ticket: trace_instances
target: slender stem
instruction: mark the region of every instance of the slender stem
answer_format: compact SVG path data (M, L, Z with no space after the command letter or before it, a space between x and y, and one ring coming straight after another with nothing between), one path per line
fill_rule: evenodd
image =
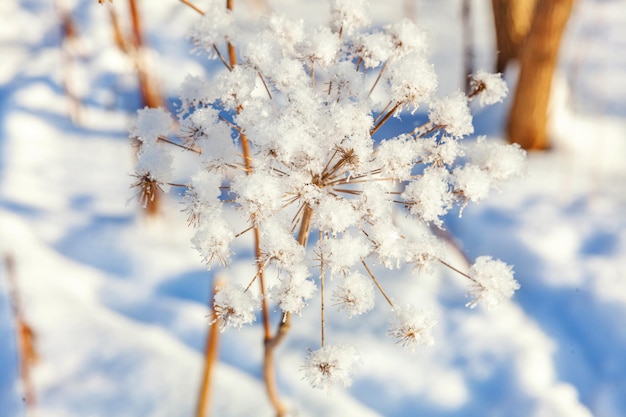
M261 236L260 229L253 219L254 229L255 252L256 256L258 276L262 302L262 315L264 331L264 347L263 376L269 401L270 401L276 412L277 417L283 417L286 412L286 408L280 399L277 387L274 363L274 352L275 348L282 340L286 335L290 329L291 317L289 313L284 314L278 329L276 335L272 336L269 319L269 312L267 301L263 269L264 267L260 243ZM240 132L240 138L246 172L249 174L253 171L250 148L250 144L245 133ZM227 43L230 63L230 68L234 68L237 63L236 51L234 45L229 42ZM226 0L226 6L229 11L233 9L233 0Z
M227 44L229 57L230 65L231 68L234 68L237 63L236 51L235 47L232 43L228 42ZM233 10L233 0L226 0L226 8L231 11Z
M257 73L262 82L267 93L270 99L273 99L267 84L263 76L260 71L257 71Z
M141 48L144 44L141 24L141 20L136 3L136 0L129 0L129 6L132 26L133 44L136 48Z
M217 55L220 60L228 70L228 71L232 71L232 65L230 65L228 64L219 50L219 48L214 44L213 43L213 48Z
M201 154L201 151L177 143L165 138L160 137L156 140L160 141L173 145L185 150L193 152L199 154Z
M299 231L297 240L300 245L306 248L310 229L313 215L313 209L309 205L305 203L304 205L301 223Z
M325 271L323 254L320 254L320 269L321 291L321 346L324 347L325 345ZM319 233L319 238L320 242L323 238L323 235L321 231Z
M377 85L380 80L382 75L386 68L387 62L385 62L382 67L377 77L368 94L368 96L372 94L373 91Z
M180 1L194 10L203 16L205 15L205 12L187 0L180 0Z
M17 347L20 377L23 387L23 399L26 409L26 415L34 415L37 403L36 398L36 392L31 372L32 369L39 359L35 348L34 341L35 335L32 329L28 324L24 316L22 304L17 281L17 275L15 265L15 261L12 255L7 254L4 259L4 263L8 284L8 289L15 325Z
M439 237L443 239L454 248L457 252L465 261L467 266L471 266L472 262L468 256L462 248L459 243L452 234L449 230L440 228L434 225L430 225L430 229L432 233Z
M477 281L469 275L458 269L454 267L448 263L443 260L439 258L437 258L437 261L454 271L463 276L467 278L476 283L477 283Z
M252 225L248 227L247 228L240 232L235 235L235 238L237 238L251 230L256 226Z
M264 347L265 347L264 356L263 375L269 400L276 411L276 417L285 417L287 409L281 401L279 395L276 382L276 378L274 368L274 351L287 334L291 325L291 316L289 313L285 313L282 318L275 336L265 340Z
M392 109L390 109L386 115L371 129L370 134L371 135L372 135L389 119L402 104L402 102L399 102L394 105Z
M213 371L217 362L219 350L219 340L220 336L219 327L219 319L212 307L210 314L212 318L209 330L207 334L207 339L205 347L205 356L204 369L196 412L196 417L207 417L211 398L212 386L212 379ZM215 295L224 284L222 278L217 278L214 287L212 301Z
M393 104L393 100L390 100L386 105L380 112L374 120L373 123L376 124L385 113L391 106Z
M269 263L270 259L266 259L266 262L265 260L260 268L259 266L256 273L244 290L244 293L248 291L259 276L260 273L264 271L267 264Z
M363 259L362 261L361 261L366 270L383 296L391 307L394 308L394 305L390 298L387 295L370 269L367 265Z

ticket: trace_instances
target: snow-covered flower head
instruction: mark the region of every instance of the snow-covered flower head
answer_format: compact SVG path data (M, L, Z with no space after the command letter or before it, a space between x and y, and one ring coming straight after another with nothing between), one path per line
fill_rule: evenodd
M428 62L423 54L415 53L409 53L390 63L388 76L391 84L391 98L398 103L402 103L407 107L412 107L414 111L422 103L428 102L437 87L437 77L432 64Z
M351 34L370 24L370 19L368 8L369 5L367 0L331 0L331 17L330 26L333 31Z
M301 310L305 307L307 301L312 297L316 290L315 284L308 279L308 271L303 269L293 271L289 276L281 280L280 284L273 288L271 292L272 298L276 300L277 307L281 309L284 313L300 314Z
M350 385L352 381L353 366L359 362L359 357L355 348L351 346L327 345L320 349L310 352L303 365L302 370L305 378L313 388L321 389L330 392L335 383L339 383L346 387Z
M235 31L234 19L231 11L226 8L221 2L211 1L208 5L209 8L200 19L195 22L191 27L188 35L197 48L201 48L212 57L216 54L216 46L225 40L229 40L235 36Z
M350 317L358 316L371 310L374 306L374 299L375 295L374 288L371 279L358 272L355 272L348 275L344 278L342 283L338 286L333 294L333 298L340 311L346 311Z
M416 308L410 305L400 307L395 307L394 312L394 319L389 329L389 335L396 339L396 343L401 346L407 348L412 352L416 346L430 346L435 342L432 333L432 329L437 323L430 311Z
M462 137L473 133L472 117L469 108L466 95L459 90L442 99L434 101L431 105L431 109L429 115L430 120L436 125L441 127L450 135L454 137Z
M141 109L129 132L140 144L136 174L143 204L153 198L154 190L185 186L184 203L189 222L196 230L191 242L209 268L229 265L240 248L232 243L241 236L253 243L256 272L247 288L229 284L215 295L215 313L222 329L254 322L259 307L263 310L265 333L270 334L268 319L276 309L285 327L308 306L327 276L333 279L332 304L351 318L373 310L376 290L381 293L396 317L388 333L406 347L432 344L433 314L410 306L396 306L376 276L377 268L398 269L405 265L414 266L418 274L438 264L446 265L443 240L432 233L433 226L444 228L444 217L452 208L485 199L490 189L519 173L525 156L518 147L480 140L469 148L463 138L474 132L468 100L476 98L483 104L500 101L507 89L500 77L478 72L472 80L473 90L467 95L459 91L437 99L438 77L428 55L428 37L409 19L373 30L364 28L369 21L363 0L332 0L331 21L327 26L309 27L279 15L261 20L253 37L246 34L247 26L219 2L211 2L204 16L191 26L190 36L197 50L222 61L225 70L207 77L187 76L181 88L181 105L177 113L180 141L172 140L173 118L163 109ZM310 353L304 366L305 378L316 388L329 388L334 381L349 384L351 367L356 354L353 349L325 344L322 336L322 349ZM517 288L510 268L489 258L479 258L466 276L472 283L470 307L481 301L491 306ZM427 119L423 124L397 123L398 128L388 128L389 121L420 110ZM396 214L401 211L418 227L406 230ZM183 162L174 165L174 158L185 152Z
M488 256L479 256L471 267L468 275L472 280L470 292L472 299L466 306L473 308L479 304L483 304L488 308L492 308L504 300L511 298L515 291L520 288L519 284L514 278L512 267L499 260L495 260Z
M173 120L170 114L162 108L150 108L146 107L137 111L137 116L134 120L129 129L131 138L133 138L145 144L155 144L160 137L166 137L173 123Z
M470 86L474 96L477 96L481 106L491 105L502 101L508 93L508 88L500 73L494 74L483 71L479 71L470 77Z
M214 298L214 306L215 316L223 332L228 327L241 328L244 324L249 324L255 321L256 317L256 312L259 306L259 299L250 291L245 291L240 285L228 284L224 287L219 289Z

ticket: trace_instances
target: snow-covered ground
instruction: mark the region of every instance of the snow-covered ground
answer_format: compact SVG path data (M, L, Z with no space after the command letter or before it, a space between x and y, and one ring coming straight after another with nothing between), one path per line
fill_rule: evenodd
M510 182L486 201L449 216L445 223L469 258L489 254L513 265L521 287L512 301L490 311L465 308L465 281L445 269L417 275L406 269L381 276L388 290L399 297L434 308L438 322L435 346L407 353L383 337L389 316L382 303L365 317L331 324L328 331L337 342L356 345L363 360L351 388L334 390L332 396L310 388L299 373L307 347L317 347L318 311L304 310L278 354L279 384L283 395L298 416L456 416L619 417L626 414L626 94L626 0L578 0L564 41L551 114L553 151L530 155L526 177ZM132 199L133 156L126 129L138 103L131 64L112 44L108 11L95 0L56 2L73 10L81 37L73 47L73 87L83 102L80 125L73 125L68 115L69 103L63 91L58 15L53 2L42 0L0 2L0 12L5 18L0 30L0 256L13 255L26 318L35 331L40 363L33 369L39 416L180 416L193 414L199 386L210 292L216 272L207 272L189 241L191 234L176 199L167 200L158 219L146 219ZM253 326L223 333L212 415L228 417L273 415L259 377L262 328ZM212 68L200 57L191 54L183 33L196 14L176 0L142 3L148 41L154 48L153 61L163 89L173 99L187 73L199 74ZM460 80L459 1L415 1L415 19L431 33L433 56L444 94L457 88ZM14 329L4 265L0 264L0 416L24 416ZM476 1L477 63L489 66L492 38L487 0ZM323 2L269 0L273 8L317 24L328 16ZM475 113L476 132L498 139L507 103ZM372 2L376 24L403 18L404 1ZM242 254L223 275L253 277L248 241L238 242ZM259 1L235 2L249 17L259 12ZM451 248L449 261L463 267L463 258ZM124 11L126 2L114 0L114 5Z

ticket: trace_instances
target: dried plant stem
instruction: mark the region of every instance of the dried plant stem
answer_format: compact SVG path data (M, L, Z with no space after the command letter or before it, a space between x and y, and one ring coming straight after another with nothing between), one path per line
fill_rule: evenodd
M145 46L142 25L142 20L137 5L136 0L129 0L129 8L131 19L132 29L131 36L132 34L133 56L137 73L142 100L144 105L153 108L159 107L163 105L163 99L155 81L150 71L148 63L144 52Z
M276 333L273 337L265 339L264 348L264 352L263 375L267 393L270 401L276 412L276 417L283 417L286 415L287 409L280 399L277 387L276 380L274 362L274 355L275 349L282 341L286 337L291 325L291 313L284 313Z
M205 12L199 8L189 1L187 0L180 0L180 1L194 10L203 16L205 15Z
M72 43L78 43L78 33L76 24L70 12L60 5L58 0L54 4L60 19L62 38L61 42L62 64L63 73L62 80L62 84L65 94L69 101L69 112L72 122L76 124L80 123L81 103L74 90L72 82L73 78L73 54L71 50Z
M264 265L262 259L262 253L260 245L260 230L253 218L254 230L255 253L257 261L257 270L261 296L262 308L262 316L264 331L264 347L263 376L268 397L276 412L277 417L283 417L286 412L286 408L280 399L277 387L274 362L274 355L275 347L279 344L289 331L291 321L291 317L289 313L285 313L283 316L276 334L272 336L269 319L269 309L267 303L264 274ZM245 167L248 174L252 173L253 169L249 141L245 133L240 133L240 139ZM234 68L237 63L236 50L233 44L227 43L230 65L230 69ZM227 0L226 5L228 10L233 10L233 4L232 0Z
M237 63L236 51L235 46L231 43L229 42L227 43L229 59L230 63L230 67L233 68ZM231 11L233 10L233 0L226 0L226 8Z
M325 271L323 254L320 254L320 270L321 292L321 346L324 347L325 345ZM323 235L321 231L319 233L319 238L320 242L323 238Z
M386 123L386 122L396 111L402 104L402 102L397 102L385 115L370 131L370 135L374 135L375 132Z
M368 94L369 95L371 95L373 91L379 82L382 76L382 75L386 68L387 62L385 62L382 67L377 77Z
M203 153L200 150L185 146L162 137L157 138L158 142L159 141L165 142L174 146L178 147L187 151L193 152L199 154Z
M35 334L25 319L17 282L15 266L15 260L11 255L7 254L4 259L6 268L9 293L10 297L15 324L16 337L18 346L18 354L20 377L24 390L23 394L27 415L35 415L36 399L35 389L31 374L31 370L39 359L34 344Z
M430 229L433 234L438 237L444 240L454 248L457 252L463 259L468 267L471 266L472 262L468 256L463 250L461 246L449 230L440 228L433 225L431 225Z
M257 71L257 73L262 82L270 100L273 99L268 86L261 72L259 71Z
M382 287L364 260L361 261L361 262L377 287L385 299L391 307L392 309L394 308L394 304L383 289Z
M298 243L305 248L306 248L313 215L313 209L307 204L305 204L302 213L302 217L299 231L297 239Z
M213 371L217 362L219 350L219 341L220 337L219 326L219 319L211 307L211 323L209 327L205 349L205 357L204 368L201 385L196 412L196 417L206 417L210 406L212 387L212 379ZM213 289L211 300L213 300L217 292L225 285L221 278L217 278Z
M478 282L472 277L466 273L451 265L445 261L439 258L436 258L438 262L459 274L478 284Z

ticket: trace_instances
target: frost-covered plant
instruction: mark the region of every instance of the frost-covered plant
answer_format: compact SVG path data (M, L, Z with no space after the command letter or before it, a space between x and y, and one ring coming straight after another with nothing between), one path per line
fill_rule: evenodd
M473 132L469 101L476 98L481 105L499 102L508 91L499 74L478 73L472 78L470 95L457 91L443 98L436 98L437 76L429 60L426 34L408 20L388 25L379 30L369 30L363 1L333 0L330 25L311 29L281 16L270 16L252 38L239 26L231 10L216 2L189 31L197 51L222 61L226 69L210 78L190 76L183 83L177 120L179 141L168 139L174 121L163 109L140 109L130 135L143 143L136 172L144 201L155 186L166 189L172 185L173 143L193 155L186 160L194 172L185 184L184 202L190 225L196 228L193 244L209 267L228 265L233 255L230 243L245 232L255 235L257 273L246 288L228 285L215 296L215 309L222 328L250 323L260 309L265 330L266 361L289 328L292 314L299 314L328 274L340 281L331 297L337 308L353 318L373 309L376 287L395 314L389 333L403 347L432 344L433 313L417 306L395 305L369 267L376 263L392 270L408 263L424 269L443 262L443 242L423 227L422 236L408 236L394 221L393 211L404 208L419 224L442 228L442 218L454 207L485 199L490 190L520 171L525 154L517 147L480 140L470 147L461 140ZM465 275L470 281L471 308L483 301L489 308L518 289L509 265L481 256ZM322 327L322 348L310 353L302 370L313 387L326 388L335 380L348 384L353 349L325 344ZM429 120L420 126L408 126L402 134L387 134L383 128L390 119L426 108ZM272 333L269 322L271 304L282 313L278 331ZM265 369L267 386L279 414L281 409L272 387L271 370ZM268 270L276 271L279 279L270 288L263 275ZM253 282L260 290L260 299L249 294ZM234 213L240 217L243 227L229 221ZM219 49L226 41L228 56ZM309 236L316 238L309 249Z

